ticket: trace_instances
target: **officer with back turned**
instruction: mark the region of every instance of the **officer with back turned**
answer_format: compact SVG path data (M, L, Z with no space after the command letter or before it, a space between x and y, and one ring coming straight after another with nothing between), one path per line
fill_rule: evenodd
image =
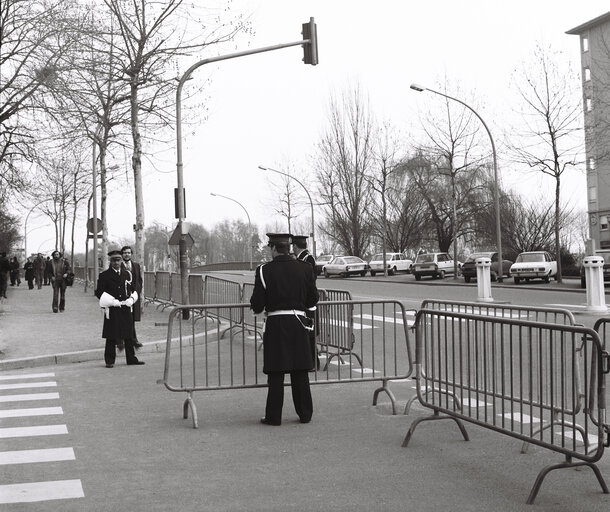
M295 409L301 423L307 423L311 420L313 409L308 373L314 365L309 339L309 333L313 328L304 311L317 305L318 298L313 269L309 264L293 258L290 254L291 234L268 233L268 243L273 260L258 267L255 273L255 284L250 303L255 314L266 313L266 321L263 339L264 355L263 371L268 376L268 393L266 403L265 415L260 421L267 425L281 425L284 390L283 382L285 374L290 373L292 395Z

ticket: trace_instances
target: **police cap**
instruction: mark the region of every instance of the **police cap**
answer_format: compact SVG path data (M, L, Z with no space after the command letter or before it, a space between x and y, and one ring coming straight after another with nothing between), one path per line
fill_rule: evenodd
M306 244L306 240L308 239L308 236L306 235L293 235L292 238L293 242L305 242Z
M121 251L117 250L112 250L108 252L108 256L112 259L114 257L120 257L122 260L122 256Z
M268 233L265 235L269 238L268 245L283 244L289 245L291 242L292 235L288 233Z

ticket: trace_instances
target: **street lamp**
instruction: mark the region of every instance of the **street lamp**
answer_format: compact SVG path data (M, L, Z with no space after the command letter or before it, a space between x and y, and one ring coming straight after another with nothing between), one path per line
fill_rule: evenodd
M26 216L24 223L24 249L26 259L28 257L27 246L27 225L30 214L33 212L36 207L45 202L46 202L46 198L45 200L42 200L37 203L31 208Z
M228 200L232 201L236 203L243 209L247 216L248 220L248 230L250 241L250 270L253 271L253 237L250 217L245 207L238 201L232 198L218 194L214 193L210 193L211 196L224 198Z
M493 138L487 125L480 115L470 106L461 100L435 90L416 84L411 84L410 88L418 92L423 92L428 91L433 93L455 101L461 104L474 113L481 122L486 130L490 140L492 149L494 177L495 184L494 189L494 196L496 219L496 228L497 244L498 262L499 266L497 280L503 282L503 260L501 234L500 213L499 188L496 150ZM457 242L454 239L454 244Z
M303 183L293 176L289 174L272 168L264 167L259 165L258 169L274 172L287 177L293 179L302 186L306 193L308 197L310 203L311 211L311 231L310 236L312 240L312 252L315 259L317 253L316 250L315 233L314 229L315 227L314 214L313 203L309 192Z

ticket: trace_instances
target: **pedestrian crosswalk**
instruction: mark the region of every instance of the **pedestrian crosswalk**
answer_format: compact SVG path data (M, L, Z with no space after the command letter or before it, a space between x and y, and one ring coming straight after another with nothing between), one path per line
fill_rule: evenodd
M83 498L84 494L81 479L74 479L35 481L40 472L33 470L43 464L76 461L76 456L72 447L67 446L68 427L60 421L64 413L63 408L50 401L60 401L60 392L41 392L41 388L56 388L55 373L42 373L0 375L0 467L0 504L39 502ZM17 474L24 481L13 482L11 476ZM13 390L24 391L14 395ZM55 477L62 475L53 472ZM23 468L17 473L18 466ZM38 441L35 445L26 445ZM39 446L41 441L45 447Z

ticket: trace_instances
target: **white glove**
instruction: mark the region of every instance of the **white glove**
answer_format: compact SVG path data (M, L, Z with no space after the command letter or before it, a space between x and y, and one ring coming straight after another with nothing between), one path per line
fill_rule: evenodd
M114 299L113 304L112 302L112 307L119 307L121 306L121 302L117 299Z
M121 305L127 306L129 307L133 306L134 302L133 298L131 297L129 297L129 298L122 302L121 301Z

